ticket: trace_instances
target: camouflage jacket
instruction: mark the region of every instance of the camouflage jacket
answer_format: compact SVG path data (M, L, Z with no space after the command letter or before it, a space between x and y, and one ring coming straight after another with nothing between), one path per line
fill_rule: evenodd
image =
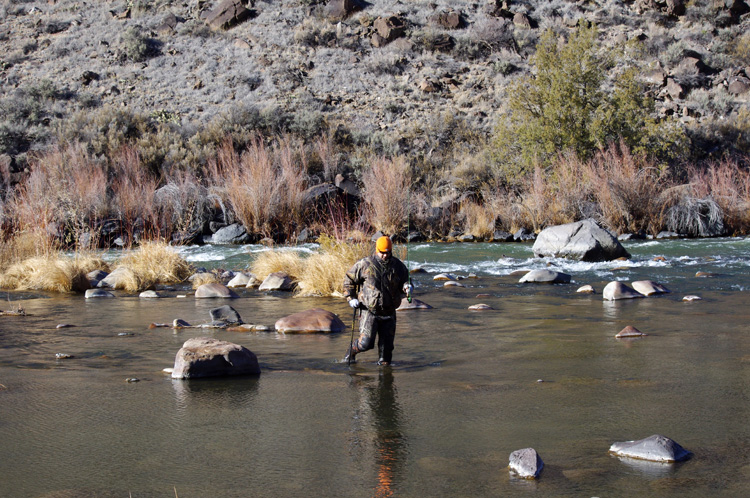
M345 298L350 299L356 297L369 311L377 315L392 315L405 295L403 291L403 285L407 282L409 277L407 268L401 261L394 257L387 262L382 262L376 254L359 260L346 274L344 281Z

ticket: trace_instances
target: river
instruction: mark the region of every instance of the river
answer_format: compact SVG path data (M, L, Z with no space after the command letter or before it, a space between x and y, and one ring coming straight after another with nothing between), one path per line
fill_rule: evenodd
M87 301L80 295L8 292L5 310L22 303L28 317L0 317L0 497L135 497L484 496L744 496L750 491L750 344L748 303L750 238L715 239L626 242L632 260L593 264L532 257L531 244L420 244L409 247L409 266L427 271L413 274L417 297L435 309L399 312L393 368L377 367L375 352L362 353L351 367L341 362L351 332L327 335L294 335L148 327L180 318L195 323L209 322L209 310L226 302L193 299L188 288L173 287L162 300L145 300L116 291L117 299ZM187 338L206 335L241 344L257 354L262 370L260 377L176 381L163 372ZM350 326L353 314L342 299L292 297L287 294L244 290L230 303L247 323L272 325L281 316L317 306L332 310ZM621 459L607 453L611 443L644 438L655 433L670 437L694 454L689 461L668 465ZM224 247L183 247L183 255L198 267L243 269L260 246ZM656 280L673 292L656 297L614 302L602 301L601 290L608 281ZM517 480L507 471L510 452L529 447L536 449L546 465L536 481ZM573 283L565 285L519 284L512 271L549 267L571 274ZM467 277L463 287L446 288L432 277L441 271ZM649 335L638 339L618 340L614 335L629 324ZM579 294L576 288L591 283L597 294ZM494 309L470 312L468 305L486 303ZM698 295L702 300L682 301L685 295Z

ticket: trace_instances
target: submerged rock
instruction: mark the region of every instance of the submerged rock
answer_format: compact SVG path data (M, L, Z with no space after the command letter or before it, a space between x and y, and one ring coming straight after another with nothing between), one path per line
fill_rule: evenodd
M650 437L636 441L615 442L610 448L609 451L619 456L659 462L676 462L684 460L690 457L692 454L670 438L660 435L652 435Z
M210 316L213 321L220 321L226 324L237 325L243 323L241 318L239 314L235 309L228 305L225 305L220 307L216 308L210 310Z
M435 281L455 281L459 279L455 276L456 275L445 273L441 273L439 274L434 276L433 279Z
M646 296L657 294L670 293L670 290L664 286L658 283L654 282L650 280L643 280L641 281L635 281L631 283L633 289L642 294Z
M235 298L239 297L236 293L223 284L213 282L201 285L196 289L195 298Z
M318 308L308 309L277 320L275 324L275 328L278 332L287 333L325 333L340 332L345 330L346 326L340 318L335 314L329 311Z
M575 291L578 293L586 293L591 294L595 293L595 289L591 285L587 284L580 287Z
M606 285L602 292L602 296L604 300L615 300L639 298L643 298L644 296L627 285L621 282L613 281Z
M493 310L493 308L492 307L488 305L483 303L479 303L479 304L472 305L467 308L470 310Z
M244 347L236 344L211 338L204 337L188 339L177 353L171 377L177 379L191 379L217 376L240 375L260 375L260 369L256 355Z
M147 290L140 293L138 297L145 299L150 299L161 298L162 296L157 292L153 290Z
M687 295L682 298L683 301L691 301L702 300L702 298L696 295Z
M418 299L413 298L411 303L408 302L407 298L403 298L399 306L396 311L412 310L423 309L433 309L433 307L426 303Z
M527 479L534 479L538 477L541 472L544 465L542 460L534 448L526 448L511 452L509 460L509 469L519 477Z
M636 328L628 325L619 332L615 337L618 338L626 338L641 337L647 335Z
M562 257L576 259L584 261L608 261L623 257L629 258L630 255L613 235L598 225L594 219L587 219L582 221L550 227L541 231L534 244L532 250L537 257Z
M443 285L445 287L465 287L465 285L459 282L450 280L449 281L445 281Z
M85 291L85 299L102 298L115 298L115 295L112 293L103 289L89 289Z
M519 281L519 283L546 283L550 284L559 283L569 283L571 279L570 275L560 272L544 269L528 271Z

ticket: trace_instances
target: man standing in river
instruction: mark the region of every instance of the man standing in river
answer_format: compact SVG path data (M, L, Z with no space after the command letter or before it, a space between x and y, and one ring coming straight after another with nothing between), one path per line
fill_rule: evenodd
M377 337L379 356L378 365L390 365L392 357L396 327L396 310L404 296L410 295L412 290L407 269L403 263L392 255L392 242L389 237L383 236L377 239L375 253L358 261L346 274L344 281L345 296L353 309L361 309L359 338L354 340L350 345L344 360L348 362L354 361L357 354L373 348Z

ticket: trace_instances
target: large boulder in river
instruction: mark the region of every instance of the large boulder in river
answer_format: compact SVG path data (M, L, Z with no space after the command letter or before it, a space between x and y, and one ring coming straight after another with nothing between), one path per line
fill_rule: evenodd
M323 333L340 332L345 330L346 326L342 320L335 314L329 311L318 308L314 308L289 315L276 321L275 326L276 331L284 333Z
M639 298L645 297L644 295L638 292L624 283L616 281L612 281L606 285L602 292L602 296L604 300L615 300Z
M569 283L571 279L570 275L560 272L544 269L536 269L528 272L519 279L519 283L546 283L550 284L557 283Z
M219 283L208 283L200 285L196 290L195 294L195 298L235 298L239 297L236 293L224 285Z
M608 261L623 257L629 258L630 255L613 235L599 226L595 220L587 219L582 221L545 228L537 237L532 249L534 254L538 257L562 257L587 261Z
M188 339L177 353L171 378L182 379L189 379L205 377L237 375L255 375L260 374L260 369L256 355L244 347L236 344L207 337Z
M611 445L609 451L619 456L659 462L676 462L684 460L690 457L691 453L673 440L667 437L660 435L653 435L647 438L635 441L617 442Z

